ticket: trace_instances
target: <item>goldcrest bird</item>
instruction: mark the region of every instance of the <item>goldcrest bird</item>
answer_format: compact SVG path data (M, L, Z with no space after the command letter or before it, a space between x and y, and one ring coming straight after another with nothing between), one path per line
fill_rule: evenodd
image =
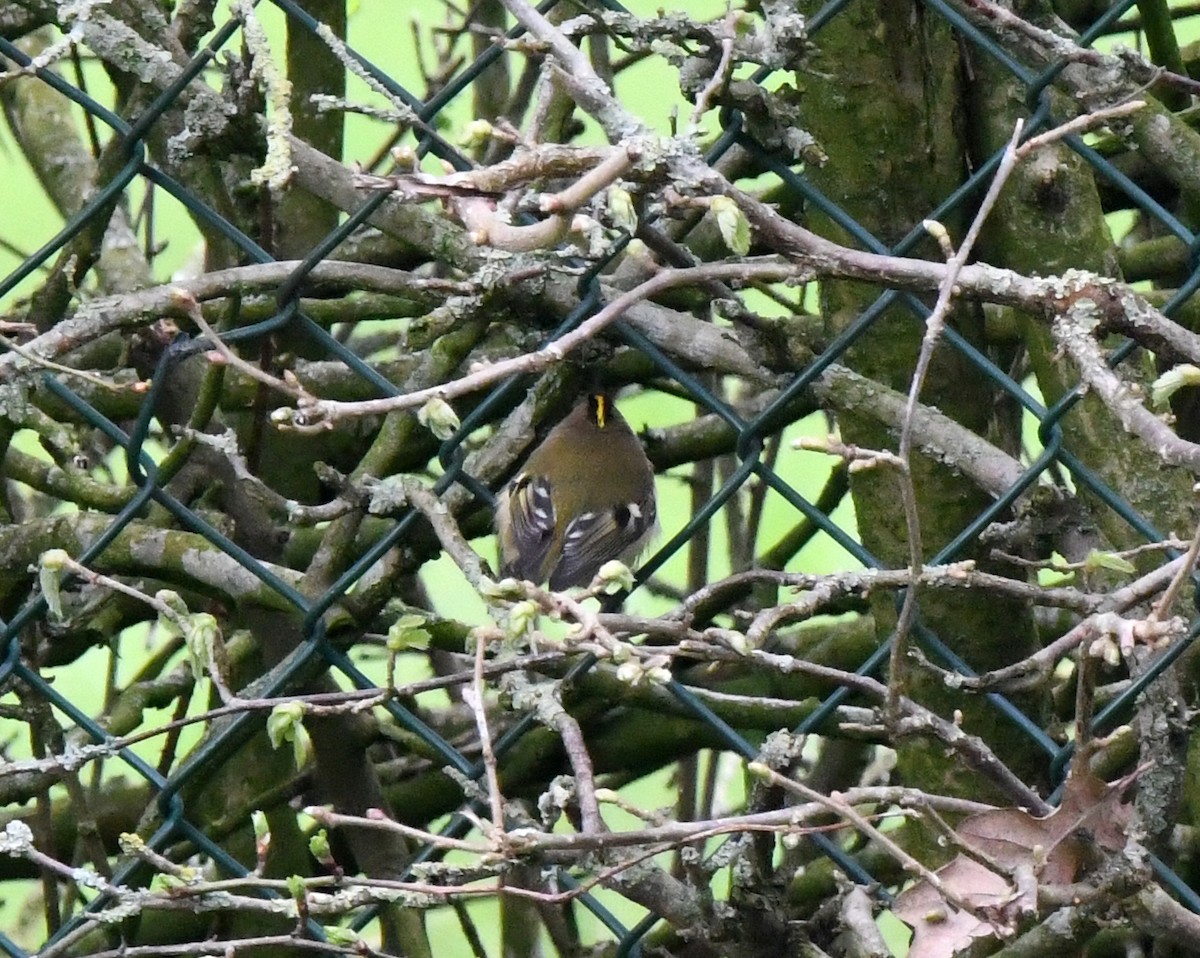
M628 562L637 557L656 528L656 505L654 475L641 443L605 393L590 393L546 438L529 457L522 471L507 484L498 497L496 516L502 575L548 584L553 591L589 583L604 563L615 558Z

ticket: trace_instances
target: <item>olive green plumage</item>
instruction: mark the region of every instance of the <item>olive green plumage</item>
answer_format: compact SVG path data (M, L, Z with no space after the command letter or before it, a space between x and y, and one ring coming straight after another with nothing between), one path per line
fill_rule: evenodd
M634 560L656 528L656 506L653 470L638 439L606 394L592 392L557 426L529 457L522 471L508 483L498 498L496 522L500 545L501 574L548 585L554 591L589 583L604 563L613 559Z

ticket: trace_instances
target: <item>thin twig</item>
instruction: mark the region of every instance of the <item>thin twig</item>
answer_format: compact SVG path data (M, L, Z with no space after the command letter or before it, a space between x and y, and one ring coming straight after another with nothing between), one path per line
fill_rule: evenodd
M64 569L84 581L114 591L145 604L155 611L157 615L170 622L186 636L191 626L186 616L178 612L158 595L150 595L117 579L91 569L68 556L62 556L60 560ZM227 687L217 649L219 637L207 646L208 660L205 664L207 673L222 701L228 705L236 699L234 693Z
M464 689L463 696L464 700L472 710L479 735L479 742L487 782L493 829L497 835L503 835L505 828L504 802L500 787L497 759L492 744L490 729L487 722L484 682L484 665L487 640L483 630L476 630L475 635L476 648L475 653L474 680L470 689Z
M1196 566L1197 559L1200 555L1200 526L1198 526L1185 555L1170 583L1150 612L1149 619L1156 621L1164 620L1169 614L1185 584L1191 576Z
M591 761L580 725L560 704L553 717L553 724L561 739L573 772L583 833L593 833L606 830L596 795L595 777Z
M726 84L733 68L734 39L732 34L735 28L734 13L728 13L724 20L724 32L720 41L721 56L712 76L700 92L696 95L695 104L689 120L688 131L693 134L699 132L700 120L710 107L710 101Z
M938 875L902 848L836 793L827 796L789 777L782 775L762 762L753 762L748 766L751 773L807 801L821 804L830 811L849 822L866 838L872 841L894 858L907 872L920 877L957 907L971 914L977 914L979 907L967 901L943 883Z
M900 477L910 551L910 560L914 574L919 574L923 560L916 492L912 484L912 459L913 425L920 397L936 345L942 334L951 305L958 292L957 284L987 219L1018 162L1036 150L1104 122L1138 111L1146 105L1143 101L1134 101L1084 114L1019 144L1024 123L1018 119L987 190L961 244L947 262L947 272L939 283L938 298L928 318L919 356L910 386L897 454L904 464ZM917 590L909 590L905 596L895 631L890 659L890 687L899 695L901 670L906 660L907 638L916 613ZM927 228L945 244L949 241L941 224L927 224ZM889 709L895 700L889 698Z
M444 551L455 563L473 586L478 586L484 575L482 561L466 540L445 503L434 494L425 484L413 477L403 477L401 481L407 501L424 516L430 524Z
M190 319L197 326L228 365L239 370L248 377L279 391L298 400L305 394L302 389L267 373L257 366L244 360L231 349L205 319L197 301L188 293L181 290L177 298Z
M109 391L119 391L129 388L129 384L116 382L109 378L104 378L46 359L27 349L7 336L0 335L0 347L24 359L34 365L52 372L79 379L98 389ZM146 389L149 384L138 384L135 388Z
M921 394L937 342L941 337L956 290L956 281L970 254L984 221L994 205L1016 162L1016 148L1024 123L1018 119L994 177L962 243L949 259L946 274L939 287L937 301L927 320L918 360L910 385L898 447L898 455L903 465L899 478L908 537L910 565L915 575L919 575L923 562L923 554L918 501L912 478L913 423ZM892 715L903 684L903 671L907 662L908 637L916 614L918 597L916 589L909 589L905 593L892 641L889 664L889 683L888 714ZM931 233L946 232L938 225L937 230L926 224Z
M277 426L304 432L318 431L343 418L381 415L422 405L435 397L448 400L472 393L505 379L547 368L598 335L636 304L672 288L717 280L748 281L755 279L781 281L803 274L802 268L773 259L741 262L723 262L678 269L664 269L636 287L621 294L570 332L537 351L484 366L456 380L397 396L371 400L343 402L319 399L307 394L298 401L298 410L283 408L275 410L271 417Z

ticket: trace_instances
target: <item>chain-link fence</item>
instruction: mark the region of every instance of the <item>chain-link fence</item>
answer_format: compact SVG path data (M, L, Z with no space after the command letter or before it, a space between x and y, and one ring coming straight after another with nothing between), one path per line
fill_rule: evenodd
M39 435L55 460L51 466L17 448L9 453L9 480L39 509L37 535L22 539L19 509L11 508L5 577L5 656L0 675L7 690L6 719L34 744L32 755L0 766L7 802L34 803L6 815L10 881L41 875L45 885L72 884L59 909L48 913L47 954L82 948L103 914L106 928L120 930L136 909L116 890L146 887L151 872L168 875L183 889L191 879L180 863L209 863L227 878L256 877L254 853L230 841L246 819L228 822L212 805L212 788L230 790L230 808L239 806L235 787L219 770L246 748L269 712L275 735L297 741L297 756L303 762L305 733L297 720L320 718L326 700L345 710L348 699L387 714L397 775L403 778L405 762L446 770L434 799L403 790L389 797L400 821L435 823L444 844L408 837L410 855L390 875L406 895L418 896L423 869L452 857L464 838L488 833L481 821L493 814L488 776L495 769L506 787L535 794L552 778L538 754L548 720L546 707L515 706L493 741L481 740L471 723L431 721L430 691L445 692L437 678L394 681L390 694L376 699L385 662L389 671L427 643L442 650L456 646L470 660L475 655L462 623L438 602L451 573L424 579L442 617L412 611L427 604L410 594L402 605L375 602L381 580L394 592L399 566L411 573L454 537L437 527L437 509L420 498L420 489L382 505L358 483L376 467L362 452L339 461L337 443L306 446L307 436L339 436L348 428L327 406L279 400L284 382L278 350L295 356L304 396L331 395L350 404L432 390L444 382L478 374L480 387L445 394L464 414L461 423L449 422L447 437L435 444L402 406L385 407L371 420L369 440L378 447L380 433L400 432L389 461L404 463L401 470L428 479L428 491L451 505L467 535L486 536L497 483L513 464L496 458L533 430L529 421L561 407L560 397L575 390L573 373L531 374L549 367L548 353L529 350L528 329L552 343L597 315L620 294L611 281L614 264L657 258L658 268L688 270L703 260L690 247L694 225L706 213L707 223L722 214L710 205L643 203L634 238L616 219L586 227L603 236L592 248L545 254L555 256L555 289L541 288L531 319L506 294L480 288L481 277L519 289L522 270L545 273L547 267L510 250L505 259L488 260L480 251L497 241L479 237L416 235L437 229L428 200L467 204L484 197L490 214L505 188L490 195L474 180L455 181L426 163L381 184L408 194L401 203L388 188L336 192L346 182L314 155L293 153L293 191L307 191L325 201L314 222L331 224L323 238L282 236L285 214L264 200L276 157L262 144L287 142L285 134L238 125L227 117L215 135L203 127L231 100L229 90L261 96L245 115L278 119L287 113L282 79L266 69L260 21L281 11L297 48L305 31L323 50L333 50L343 75L352 74L389 104L388 122L403 132L380 137L378 154L366 172L384 171L389 147L400 145L399 163L435 157L456 171L470 171L506 159L519 138L495 118L480 143L458 149L459 124L443 118L473 97L471 113L498 80L494 71L520 61L526 74L512 79L510 91L552 75L552 43L509 17L455 33L420 97L392 77L401 65L369 62L354 47L333 39L303 3L275 0L236 7L210 28L199 11L205 6L175 10L174 33L157 74L136 59L145 53L153 16L117 4L18 4L2 23L11 38L45 19L65 30L37 47L0 39L0 64L11 74L25 73L57 109L85 120L96 148L91 158L96 185L55 236L45 239L35 223L23 231L42 245L0 282L0 301L10 303L9 316L32 324L7 340L9 444L22 429ZM796 488L799 473L790 462L829 462L815 452L792 453L781 445L781 431L821 408L855 416L852 406L831 395L847 387L874 340L893 336L898 319L919 341L920 329L933 310L934 286L887 271L873 273L873 300L864 300L839 328L828 328L807 341L821 344L807 355L799 347L817 287L784 287L781 276L763 271L757 298L738 297L725 283L758 282L757 274L698 275L690 299L663 301L685 315L702 301L731 300L719 321L699 323L678 333L695 351L679 348L654 324L655 317L619 318L606 329L612 346L589 359L621 379L648 384L644 393L673 397L699 409L693 445L669 429L648 437L652 461L661 469L718 455L704 481L692 477L686 505L663 518L663 536L637 570L634 601L640 591L654 593L644 610L666 605L675 611L663 617L700 630L719 621L704 603L720 604L719 590L703 591L709 571L656 579L669 561L711 536L739 510L765 510L768 496L776 529L786 529L769 550L750 542L742 561L729 560L742 597L766 586L805 585L797 576L818 553L814 543L843 559L818 560L871 571L903 568L910 563L875 551L870 536L861 535L847 516L847 469L822 466L809 488ZM616 75L655 55L703 66L691 88L692 100L712 99L703 115L703 162L713 169L731 169L730 179L753 183L757 195L796 222L827 224L823 230L848 248L898 260L929 249L930 231L918 218L885 236L853 214L852 186L824 178L825 159L818 154L835 148L820 136L806 141L807 89L790 124L762 105L770 96L781 96L779 68L723 73L722 48L738 50L735 37L754 36L757 13L719 16L705 29L673 21L670 15L644 18L640 46L618 3L560 8L551 0L540 6L558 29L580 43L583 37L608 36L626 62L589 61ZM1096 581L1150 571L1140 555L1177 560L1187 543L1159 553L1117 553L1186 530L1162 527L1096 464L1095 446L1063 426L1090 390L1076 377L1050 398L1044 381L1032 387L1035 362L1019 352L980 345L994 341L953 320L942 331L935 374L959 376L983 384L994 408L983 411L982 427L967 427L1001 445L994 423L1005 418L1016 437L1003 486L967 506L967 520L939 541L924 557L930 570L986 555L998 544L1013 552L1006 534L1041 490L1057 490L1086 505L1086 521L1073 514L1053 520L1061 527L1099 525L1109 547L1081 574ZM1137 54L1094 54L1094 43L1115 32L1129 33L1133 0L1075 14L1078 30L1056 57L1043 62L1052 26L1032 26L993 4L928 1L903 7L905 17L938 23L929 30L986 73L969 78L976 84L1020 91L1025 138L1046 131L1076 115L1084 98L1070 70L1124 69L1167 100L1193 93L1169 80L1183 72L1151 50L1169 73L1138 73L1144 63ZM1149 282L1146 295L1166 317L1184 317L1200 282L1196 234L1187 224L1187 185L1151 186L1119 135L1079 130L1060 139L1059 167L1091 170L1109 223L1158 244L1160 265L1175 256L1168 280ZM606 600L607 628L669 650L660 660L638 659L645 668L625 685L626 709L662 710L665 737L679 739L680 753L694 753L702 748L748 761L764 760L764 721L744 718L717 680L686 671L687 640L646 631L652 615L617 625L619 607ZM259 457L295 457L285 466L306 478L274 491L313 536L293 554L265 531L228 522L228 512L182 481L200 456L209 454L219 439L203 435L223 388L242 390L236 430L241 449L253 446ZM210 263L245 271L221 286L220 312L207 311L213 299L184 275L172 286L154 286L151 275L122 292L121 281L80 295L76 284L95 263L116 269L101 238L136 200L180 204L204 237ZM188 745L189 713L200 708L167 678L194 687L188 671L166 672L167 662L178 662L182 639L148 647L161 672L146 672L143 689L154 689L161 701L133 703L137 679L108 686L113 690L107 702L79 701L55 676L88 647L109 647L114 657L137 660L132 647L145 633L122 631L155 617L176 622L205 671L218 676L231 656L226 679L234 685L224 707L205 714L204 736ZM1063 714L1033 708L1022 692L991 686L974 697L986 705L979 734L995 749L1021 738L1014 763L1027 788L1053 804L1076 745ZM562 895L590 911L603 929L598 939L619 954L642 949L644 936L661 920L654 908L624 906L653 899L642 890L609 882L600 856L590 866L581 859L538 878L507 873L509 885ZM973 677L947 611L922 612L908 621L903 589L870 578L839 580L843 603L826 606L827 596L813 608L863 617L868 609L881 622L893 615L933 668ZM788 714L776 727L789 729L797 741L864 713L865 684L821 684L819 673L801 692L779 691L762 707ZM1136 704L1187 654L1198 622L1142 667L1130 670L1096 705L1089 734L1104 737L1129 720ZM873 6L833 1L811 12L801 26L791 15L770 7L774 52L820 49L840 21L861 16L877 19L879 30L896 27ZM605 677L620 670L601 646L570 653L524 648L518 666L535 671L545 663L558 691L580 687L603 699ZM999 169L1006 147L974 144L978 161L922 212L923 220L969 223ZM888 902L901 879L895 874L873 874L863 848L814 828L807 837L807 864L823 859ZM348 528L354 560L310 574L344 512L321 513L307 475L316 459L330 464L321 475L339 508L385 515L367 535L361 524ZM214 155L261 151L254 186L218 191L234 203L223 209L200 191ZM894 640L845 638L841 651L824 665L864 681L885 675ZM134 49L125 88L116 80L121 108L106 105L87 91L91 64L69 69L72 52L118 64L117 43ZM70 352L77 342L124 352L117 364L146 375L111 392L52 364L104 369L104 361ZM377 920L380 898L356 904L350 896L318 915L312 898L307 932L315 943L326 939L333 917L361 930ZM260 662L254 674L229 625L260 632L283 621L293 630L285 650ZM717 353L710 370L694 357L729 342L722 329L755 329L763 354L786 355L793 372L779 373L780 363ZM624 728L612 714L583 710L578 722L599 772L604 749L623 748L619 742L602 742ZM111 788L124 811L115 816L141 837L127 838L120 854L103 847L100 794L121 776L122 788ZM1152 347L1160 357L1186 353L1157 329L1121 347L1109 342L1108 369L1146 362L1137 345ZM1149 857L1155 878L1183 904L1200 913L1200 900L1182 854L1173 866ZM332 263L372 263L371 244L387 236L394 244L379 262L406 271L406 286L370 278L365 269L347 268L343 275ZM513 315L528 335L484 344L489 328L478 307L466 308L454 297ZM663 750L658 760L632 761L615 779L629 780L674 756L662 742L631 740L628 749ZM275 406L300 406L288 422L300 444L273 446ZM242 452L222 460L239 465L220 474L232 489L251 482L263 461L242 463ZM1042 196L1050 216L1067 217L1057 171L1045 172ZM514 360L518 374L499 379L483 364L465 368L485 353ZM771 244L766 223L755 220L753 252L784 252L784 243ZM536 228L546 211L515 208L506 226ZM178 382L197 375L192 409L174 409ZM153 216L137 214L128 234L143 238L147 261ZM472 667L485 684L504 670L500 659L481 659ZM844 264L822 275L821 283L866 278ZM168 742L157 754L144 751L140 733L152 728ZM549 127L555 110L569 115L553 98L539 101L539 122ZM364 344L367 337L402 341L412 356ZM1044 351L1048 365L1065 366L1069 348L1060 342ZM214 335L194 321L218 327L229 356L213 361ZM52 850L71 873L55 873L32 849ZM186 608L172 612L173 597L154 591L166 584L189 596ZM11 955L27 954L16 938L0 933L0 946ZM257 886L263 902L304 896ZM720 224L724 243L734 245L742 221ZM731 644L708 663L719 670L739 653ZM243 366L259 366L271 374L269 384L255 384ZM547 303L577 302L548 325ZM658 198L665 184L647 173L639 182ZM114 581L144 590L141 599L114 593ZM172 709L165 730L144 709ZM916 445L936 459L940 433ZM728 636L740 633L748 618L723 620ZM1007 320L977 309L975 319L999 327ZM224 644L204 645L206 631L224 630ZM329 90L331 114L340 116L342 92ZM79 448L76 439L60 435L68 423L92 448ZM860 128L849 134L867 143L883 133ZM989 301L1012 307L1020 296L993 294ZM423 205L425 219L405 221L403 211ZM280 700L296 698L301 712L279 711ZM57 512L47 502L76 503L78 512ZM678 193L703 192L703 184L675 184ZM161 318L169 317L192 334L178 336ZM902 432L897 411L882 434ZM13 823L28 822L33 830L27 843ZM274 799L309 794L310 782ZM187 158L198 145L208 152L202 163ZM935 411L915 428L936 430ZM781 623L804 616L797 609L778 614ZM1150 18L1154 4L1137 4L1138 16ZM472 700L453 696L448 707L461 709ZM521 595L491 595L511 607ZM552 726L568 742L570 722ZM755 381L755 369L771 368L770 378ZM1137 444L1120 434L1104 437L1114 443ZM957 470L967 457L944 453ZM238 909L232 898L208 907ZM395 242L399 233L411 229L411 243ZM1097 611L1081 605L1059 607L1080 613ZM381 335L373 321L394 321ZM329 687L316 687L326 673L335 679ZM772 308L798 323L777 322ZM196 617L206 600L211 620ZM86 780L78 770L90 766L96 777ZM1080 252L1081 268L1098 268ZM578 786L580 766L567 762ZM443 252L428 258L422 251L437 246ZM464 929L472 926L457 902ZM22 107L6 103L11 119ZM59 822L58 807L73 809Z

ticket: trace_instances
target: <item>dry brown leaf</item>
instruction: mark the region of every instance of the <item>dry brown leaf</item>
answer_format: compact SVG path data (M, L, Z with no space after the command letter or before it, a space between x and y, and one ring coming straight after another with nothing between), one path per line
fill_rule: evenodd
M1034 907L1035 903L1014 898L1014 890L1005 878L965 855L960 855L936 872L942 883L963 901L987 914L988 920L948 904L940 892L927 882L919 881L898 896L892 910L895 915L914 929L908 958L950 958L977 938L1010 934L1014 923L1001 917L991 920L992 915L1000 916L1010 912L1014 903L1023 911Z
M1067 884L1081 879L1090 849L1098 847L1117 851L1124 847L1130 807L1119 799L1131 777L1111 785L1086 772L1072 772L1066 783L1060 807L1040 819L1019 808L1000 809L969 817L955 831L965 847L996 866L996 871L963 853L936 872L948 895L974 909L973 913L954 907L930 882L919 881L899 895L892 911L915 931L908 958L950 958L976 938L1012 934L1021 915L1035 912L1038 884ZM1021 875L1020 890L1015 889L1009 875Z

